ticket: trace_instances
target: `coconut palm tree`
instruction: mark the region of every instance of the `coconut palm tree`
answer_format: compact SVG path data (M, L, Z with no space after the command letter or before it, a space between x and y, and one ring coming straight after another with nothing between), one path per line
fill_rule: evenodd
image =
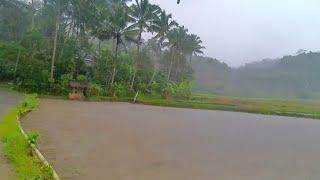
M53 81L54 77L54 74L55 64L57 53L57 46L59 43L59 36L60 26L62 22L60 21L62 20L64 15L68 9L71 1L69 0L48 0L43 2L46 4L44 5L51 8L54 14L52 14L54 18L55 24L54 36L53 41L53 52L52 50L51 64L50 77Z
M192 34L188 36L187 45L187 50L190 56L190 63L192 59L192 56L196 56L200 54L204 54L203 53L202 49L205 49L205 47L201 45L202 43L202 41L199 36L195 35L196 34Z
M116 66L118 59L118 54L119 48L121 45L125 47L125 42L128 41L137 42L136 38L135 37L138 32L136 29L132 29L128 27L128 22L129 24L132 20L128 14L127 10L128 9L123 6L119 5L113 7L115 8L111 10L107 19L104 20L102 25L101 26L97 31L96 36L101 40L113 39L115 43L114 57L113 64L113 69L111 79L110 87L112 87L115 79L116 73Z
M137 58L135 64L136 68L133 75L130 88L134 88L133 87L135 80L137 68L139 62L140 56L140 50L142 43L142 33L146 31L150 31L152 23L154 20L155 16L160 12L160 8L156 5L150 4L149 0L135 0L135 4L132 5L130 9L130 15L135 21L130 27L130 29L134 29L138 30L138 34L137 41L138 39L137 48Z
M170 20L172 19L172 15L170 14L166 14L166 12L167 11L163 10L158 17L157 15L152 23L151 30L157 34L152 38L158 40L160 50L161 50L163 43L167 37L167 35L171 29L178 26L178 24L176 21Z
M168 47L171 55L170 61L168 69L167 80L170 80L171 75L174 62L179 58L176 57L180 57L183 56L185 51L186 51L186 46L188 35L188 29L187 29L183 26L181 26L170 31L167 36L169 41L163 44Z
M172 16L171 14L167 14L165 10L164 10L162 11L161 11L160 15L155 17L154 21L152 23L151 28L152 32L154 32L157 34L152 38L155 40L157 40L157 47L156 49L157 57L160 59L162 55L163 42L167 39L167 36L171 29L177 26L179 24L172 20ZM154 69L154 72L149 83L149 85L152 83L156 73L156 69Z

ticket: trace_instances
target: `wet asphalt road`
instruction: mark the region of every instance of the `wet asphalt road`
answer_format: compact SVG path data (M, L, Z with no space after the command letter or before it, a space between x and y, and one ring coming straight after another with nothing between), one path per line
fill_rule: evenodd
M231 112L171 108L129 104L125 103L91 102L80 102L43 99L39 108L27 115L23 121L23 126L28 130L37 130L41 133L40 149L64 179L100 179L123 180L209 180L320 180L320 121L306 119Z

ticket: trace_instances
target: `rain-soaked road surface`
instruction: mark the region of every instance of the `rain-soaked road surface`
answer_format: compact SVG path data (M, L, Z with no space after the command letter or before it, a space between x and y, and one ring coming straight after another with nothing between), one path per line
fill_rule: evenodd
M269 116L243 113L216 111L183 109L136 105L125 103L114 103L78 102L55 100L42 100L40 108L29 114L23 121L23 126L28 130L32 129L41 132L40 149L64 179L147 180L320 180L320 121L285 117Z
M17 94L13 92L9 92L8 90L0 88L0 122L6 111L13 107L21 101L21 97L17 95ZM3 156L1 146L1 141L0 143L0 179L3 180L12 179L14 178L14 174L11 166L8 162L8 160Z

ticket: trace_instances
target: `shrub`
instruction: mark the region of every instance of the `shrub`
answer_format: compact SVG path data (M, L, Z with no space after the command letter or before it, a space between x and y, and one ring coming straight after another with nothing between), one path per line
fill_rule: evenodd
M83 82L88 81L87 77L84 75L78 75L77 77L77 81L82 81Z
M131 96L135 93L131 90L130 89L130 88L124 85L119 83L115 83L115 85L114 83L111 91L113 96L120 97L126 97Z
M191 86L189 81L183 81L175 87L176 89L174 93L176 93L173 95L177 98L190 98L191 94Z
M104 89L104 88L99 85L95 83L91 83L90 86L89 90L88 95L92 97L97 97L105 95L106 93Z
M175 84L171 82L165 82L161 84L160 89L161 87L160 91L160 95L164 98L169 98L173 97L173 96L175 93Z

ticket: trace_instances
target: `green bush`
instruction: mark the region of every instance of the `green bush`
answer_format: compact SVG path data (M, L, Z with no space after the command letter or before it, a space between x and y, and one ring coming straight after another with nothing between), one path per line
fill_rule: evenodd
M176 88L174 92L175 94L173 95L177 98L179 98L186 99L191 97L191 86L189 81L182 81L181 83L174 87Z
M125 85L119 83L115 83L113 86L111 91L113 96L118 97L128 97L133 95L134 93L131 89L130 91L130 87L128 87Z
M85 82L88 81L87 77L84 75L78 75L77 77L77 81Z
M88 96L93 97L97 97L106 95L105 89L98 84L94 83L91 83L89 89Z
M166 82L162 84L161 83L160 89L161 87L160 92L161 96L165 98L169 98L173 97L173 96L175 93L175 84L171 82Z
M154 76L155 64L154 60L147 49L142 49L140 56L139 64L135 64L136 50L119 52L117 61L114 61L114 50L106 48L102 50L100 55L96 55L92 52L85 52L79 48L77 40L72 38L67 38L62 48L59 48L55 63L54 78L51 78L50 72L52 51L48 45L46 40L40 33L28 33L21 38L21 42L16 43L5 41L0 41L0 81L16 82L16 89L24 92L50 95L67 96L71 91L69 84L71 80L75 79L79 81L91 83L92 87L88 89L86 95L91 96L102 96L131 97L138 91L145 94L160 95L165 98L185 98L190 96L190 88L189 83L185 82L180 83L182 78L173 78L168 83L166 71L160 70ZM116 66L116 72L113 87L110 88L111 79L114 65ZM131 89L132 77L136 71L135 81ZM89 63L84 60L89 54L92 59ZM149 84L152 78L153 82Z
M20 52L20 59L23 59L25 55L26 52L24 48L17 44L18 43L0 41L0 81L2 80L4 81L13 80L15 75L14 73L16 62L17 61L19 52Z

